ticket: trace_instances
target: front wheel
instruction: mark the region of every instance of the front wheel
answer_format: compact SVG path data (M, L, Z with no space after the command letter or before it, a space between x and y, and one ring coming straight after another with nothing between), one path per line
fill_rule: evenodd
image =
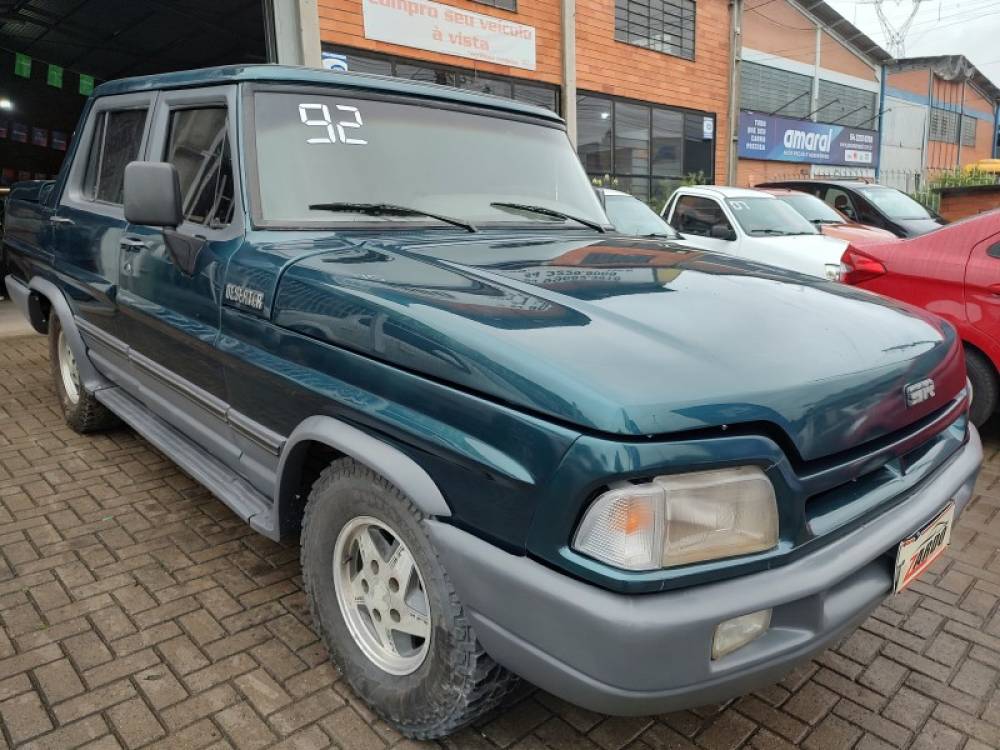
M976 427L981 427L993 414L997 407L1000 390L997 380L997 373L991 362L982 354L972 349L966 348L965 355L967 374L972 387L972 401L970 411L970 419Z
M315 622L327 645L332 659L357 693L388 722L408 737L430 739L447 735L494 708L516 683L516 678L493 661L479 643L422 523L423 516L406 496L380 476L349 458L333 462L320 476L311 491L303 522L301 558L305 588Z
M115 427L119 424L118 418L84 388L76 359L64 330L57 316L52 313L49 324L49 345L50 367L55 386L66 422L75 432L84 433Z

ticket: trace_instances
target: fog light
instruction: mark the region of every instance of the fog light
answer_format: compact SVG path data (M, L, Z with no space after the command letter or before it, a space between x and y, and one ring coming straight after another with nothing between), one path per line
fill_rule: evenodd
M712 659L717 660L748 644L766 632L770 625L772 610L766 609L724 621L717 626L712 649Z

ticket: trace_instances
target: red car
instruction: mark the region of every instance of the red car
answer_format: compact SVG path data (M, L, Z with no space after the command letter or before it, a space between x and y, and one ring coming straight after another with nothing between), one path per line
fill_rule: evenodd
M773 195L787 204L816 226L822 234L844 240L857 246L877 242L888 242L896 239L896 235L887 230L853 221L840 211L812 194L790 189L765 187L758 189Z
M998 405L1000 361L1000 209L947 225L924 235L883 244L867 244L860 248L849 244L842 258L841 281L921 307L945 319L955 326L964 344L967 369L973 392L971 419L978 427L993 413Z

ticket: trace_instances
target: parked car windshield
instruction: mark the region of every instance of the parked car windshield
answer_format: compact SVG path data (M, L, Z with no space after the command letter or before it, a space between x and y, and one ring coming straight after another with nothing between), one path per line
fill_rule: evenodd
M847 220L827 203L815 196L802 193L800 194L787 194L777 195L776 198L790 206L804 218L814 224L829 224L833 223L842 224Z
M733 199L727 199L727 203L745 232L752 236L772 236L817 234L818 230L800 214L782 201L775 198L764 196Z
M305 93L257 92L253 105L261 218L280 225L341 224L348 222L429 222L427 216L392 212L383 213L319 208L320 204L387 204L447 216L477 225L513 223L578 228L580 223L526 208L541 207L607 226L607 219L563 129L506 118L495 113L484 115L426 105L400 103L313 91ZM520 203L524 209L491 205L498 203Z
M616 230L624 234L636 236L659 236L669 239L679 239L679 233L644 203L631 195L621 195L605 194L605 210Z
M905 194L892 188L874 186L857 188L857 192L865 197L891 219L907 220L933 219L931 215L922 205Z

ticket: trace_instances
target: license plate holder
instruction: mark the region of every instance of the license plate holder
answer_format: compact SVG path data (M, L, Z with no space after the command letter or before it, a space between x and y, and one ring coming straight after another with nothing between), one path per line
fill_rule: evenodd
M894 592L898 593L904 590L926 570L948 548L954 521L955 506L952 501L932 521L917 532L901 542L897 550L894 580Z

